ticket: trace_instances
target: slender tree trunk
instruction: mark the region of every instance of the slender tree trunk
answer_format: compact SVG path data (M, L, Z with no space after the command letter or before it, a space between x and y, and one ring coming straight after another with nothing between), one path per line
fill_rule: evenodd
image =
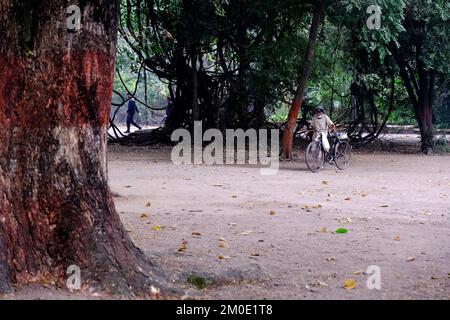
M192 77L192 121L191 126L193 127L194 126L194 122L198 120L200 113L198 101L199 96L198 95L198 79L197 60L198 62L197 55L197 49L195 45L192 45L191 52Z
M10 292L13 288L32 283L48 283L53 280L59 286L65 286L67 266L74 265L80 266L83 287L129 295L133 292L141 294L149 293L152 281L151 265L140 250L135 247L123 227L114 206L107 184L106 139L113 84L119 0L71 1L81 9L83 29L76 31L67 29L66 0L43 1L0 0L0 94L0 292Z
M426 154L430 154L434 147L433 111L433 103L435 79L434 72L426 70L418 52L417 60L419 79L419 90L418 94L419 109L417 113L419 126L421 133L422 152ZM421 50L417 51L421 53Z
M421 139L421 148L423 153L428 154L432 152L434 145L433 112L435 77L434 71L427 71L421 57L421 44L416 44L416 59L417 77L408 63L402 56L395 44L390 44L389 48L399 68L401 77L403 81L411 103L414 109L415 115L420 129Z
M301 110L304 95L306 91L309 78L311 74L318 34L324 9L324 5L323 1L317 1L315 4L310 31L309 40L302 72L299 78L298 86L295 97L290 108L287 124L282 139L282 158L287 159L292 159L292 150L294 134L299 114Z

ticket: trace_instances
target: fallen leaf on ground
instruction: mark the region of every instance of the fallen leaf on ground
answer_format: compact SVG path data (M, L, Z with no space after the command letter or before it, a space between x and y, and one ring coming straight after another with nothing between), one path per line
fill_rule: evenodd
M153 298L159 299L160 297L161 292L159 288L155 287L152 284L151 288L150 293Z
M188 242L187 241L183 241L182 244L178 250L178 252L185 252L187 250L187 246Z
M356 280L352 279L349 279L345 280L344 284L344 288L347 290L352 290L356 288L357 284Z
M329 183L329 182L325 180L321 182L323 183L321 184L328 185Z
M151 202L147 202L146 207L151 207Z
M231 259L231 257L230 256L226 256L220 255L219 254L218 259L221 260Z
M148 214L143 213L142 215L141 213L141 218L144 219L148 219L149 218Z
M258 253L251 253L251 256L254 257L258 257L261 255Z
M327 233L328 231L327 227L324 227L320 229L320 232L323 233Z
M155 231L159 231L163 228L159 225L157 225L151 228Z
M347 234L348 232L348 230L344 228L340 228L336 230L336 233L341 234Z
M409 257L407 260L407 262L412 262L416 260L416 258L414 257Z
M355 275L358 275L359 276L363 274L365 272L361 270L359 270L352 273Z
M348 197L343 200L347 201L350 201L351 199L352 198Z
M235 199L237 198L237 195L232 195L232 198Z
M388 205L383 205L379 207L383 208L388 208L390 206Z
M321 286L328 287L328 284L319 280L317 280L318 284Z
M221 238L220 240L219 238L219 247L229 249L229 245L225 239Z
M277 215L276 211L272 210L271 212L270 210L270 215L273 216Z
M317 290L315 290L309 285L305 285L305 289L308 289L306 290L313 292Z
M325 260L329 261L336 261L335 257L330 257Z
M397 236L393 239L396 241L400 241L401 240L400 236Z
M199 238L203 235L199 232L193 232L192 235L192 237L197 238Z

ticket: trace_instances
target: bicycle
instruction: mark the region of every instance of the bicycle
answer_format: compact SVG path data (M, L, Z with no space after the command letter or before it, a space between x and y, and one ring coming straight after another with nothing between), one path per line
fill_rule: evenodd
M322 140L322 136L320 136L326 132L319 132L318 138L310 143L307 148L305 156L308 169L314 173L318 172L324 168L325 162L332 163L334 162L335 166L340 170L346 170L350 165L352 152L352 148L350 144L344 140L344 136L338 133L330 134L328 136L330 143L330 152L326 152L323 147Z

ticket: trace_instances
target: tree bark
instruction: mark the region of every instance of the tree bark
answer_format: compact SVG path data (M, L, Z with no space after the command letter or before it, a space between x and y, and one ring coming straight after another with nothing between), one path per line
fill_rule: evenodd
M45 283L54 282L61 287L65 285L67 266L74 265L80 266L83 288L128 296L134 294L150 294L151 284L164 286L157 281L151 264L140 250L135 247L123 227L116 211L107 183L106 140L113 85L116 41L118 25L119 0L71 1L80 7L82 15L82 30L76 31L67 29L66 1L60 0L46 1L0 0L0 97L0 293L10 292L15 288L31 283Z
M423 153L428 154L432 152L434 145L433 112L435 77L434 71L427 71L422 60L421 53L422 48L420 43L416 44L416 57L415 61L417 70L418 71L414 72L397 47L392 43L389 48L399 68L400 72L399 72L408 94L411 103L414 109L415 115L419 126L421 137L421 148Z
M299 81L295 97L290 108L287 124L283 134L282 143L282 153L281 157L284 159L292 159L292 150L294 135L298 117L302 107L303 100L307 87L307 85L312 69L319 28L324 10L324 1L317 1L314 6L314 9L305 59L302 72L299 78Z
M198 76L197 63L198 59L197 54L197 49L196 45L192 45L191 52L192 77L192 119L191 126L193 129L195 121L197 121L199 117L200 113L198 99Z

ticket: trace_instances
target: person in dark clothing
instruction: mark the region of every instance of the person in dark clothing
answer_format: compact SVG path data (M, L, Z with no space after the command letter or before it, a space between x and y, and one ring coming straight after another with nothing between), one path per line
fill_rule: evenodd
M127 131L124 133L130 133L130 128L132 124L140 130L142 129L138 124L134 122L134 117L136 113L140 114L137 108L136 102L135 101L132 95L128 94L129 101L128 105L127 114Z

